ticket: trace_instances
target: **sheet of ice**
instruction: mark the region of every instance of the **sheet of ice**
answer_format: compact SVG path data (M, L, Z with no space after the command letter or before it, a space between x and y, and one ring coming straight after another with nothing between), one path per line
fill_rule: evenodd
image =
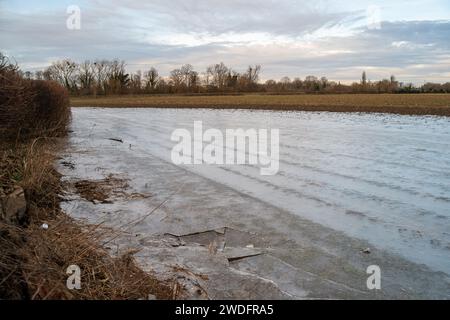
M174 129L183 128L192 131L194 121L203 121L204 128L231 129L241 128L270 129L280 129L280 172L274 176L262 176L257 166L217 166L203 165L185 166L183 169L224 185L244 194L297 216L343 232L352 237L367 240L374 246L405 257L411 261L426 265L434 270L450 273L450 119L445 117L368 114L254 111L232 110L131 109L74 108L73 113L73 126L72 143L80 148L93 149L117 143L106 139L119 138L125 142L119 148L126 150L131 149L134 157L142 160L140 166L134 166L132 175L136 184L149 180L152 168L151 156L171 164L170 155L175 142L169 140ZM103 158L95 158L97 167L107 166L121 173L131 169L126 163L113 163L106 153ZM189 195L180 178L180 189L176 194L173 201L189 201ZM219 206L233 201L217 195ZM92 177L93 172L86 169L85 173ZM82 175L83 165L76 169ZM258 214L265 215L266 211L260 210ZM173 172L168 165L167 170Z

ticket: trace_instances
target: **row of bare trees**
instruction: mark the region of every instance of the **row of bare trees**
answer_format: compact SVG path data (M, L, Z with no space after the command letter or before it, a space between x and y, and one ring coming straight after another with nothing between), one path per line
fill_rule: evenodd
M116 60L111 61L101 60L92 62L88 61L79 64L69 60L53 62L52 65L43 71L39 71L34 74L34 78L38 80L53 80L58 82L64 86L70 93L86 95L89 94L120 94L127 93L131 82L130 76L125 69L125 62ZM29 76L26 72L25 77Z
M258 82L261 69L259 65L248 67L247 71L241 74L222 63L209 66L204 73L200 74L189 63L171 71L169 77L161 77L158 71L153 67L146 71L139 71L130 74L126 72L126 65L124 61L112 60L85 61L81 63L76 63L70 60L56 61L44 71L38 71L33 74L29 72L24 73L24 78L32 78L40 80L53 80L58 82L68 89L71 94L78 95L94 95L156 93L193 93L216 92L251 91L260 90Z
M442 84L436 83L426 83L422 86L418 87L411 83L398 82L394 75L387 79L383 79L379 81L371 81L367 80L367 73L363 72L360 82L355 82L349 85L341 84L340 82L330 81L325 77L318 78L314 76L307 76L304 80L297 78L292 80L288 77L284 77L279 81L269 80L265 82L264 90L270 92L283 92L322 93L450 93L450 82Z
M362 73L361 81L348 85L329 80L325 77L308 76L304 79L285 77L278 81L274 80L268 80L264 83L259 83L261 70L261 65L249 66L245 72L240 73L222 63L215 64L207 67L205 71L201 73L197 72L192 65L187 64L171 71L169 77L162 77L157 70L153 67L143 72L139 71L130 74L126 72L126 65L124 61L112 60L85 61L81 63L76 63L70 60L62 60L54 63L45 70L34 73L26 72L23 76L30 78L57 81L68 89L71 94L76 95L144 94L199 93L271 92L276 93L363 93L442 92L450 92L450 83L441 84L427 83L420 87L416 87L412 84L405 84L398 81L394 76L380 81L369 81L366 72Z

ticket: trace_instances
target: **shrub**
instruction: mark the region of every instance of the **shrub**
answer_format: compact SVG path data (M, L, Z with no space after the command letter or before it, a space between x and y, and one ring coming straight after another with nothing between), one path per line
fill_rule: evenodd
M31 108L34 119L38 120L34 124L34 128L38 134L52 135L64 133L70 120L70 105L68 91L56 82L52 81L40 81L32 81L31 86L32 92L34 93L33 100L34 106Z
M30 89L29 91L29 82L22 78L17 71L17 68L8 62L5 57L0 54L0 133L2 138L14 137L19 134L22 127L26 126L27 110L32 104L32 94Z
M3 140L14 139L24 139L41 136L57 135L65 131L70 119L70 105L67 91L61 86L55 82L47 81L39 81L24 79L19 72L17 66L13 65L7 58L0 53L0 136Z

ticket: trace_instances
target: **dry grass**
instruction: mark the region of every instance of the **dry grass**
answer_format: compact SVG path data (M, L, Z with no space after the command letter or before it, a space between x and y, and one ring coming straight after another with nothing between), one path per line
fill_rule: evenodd
M82 198L94 203L100 202L101 203L109 203L111 195L123 194L125 189L128 187L128 183L123 179L118 178L113 175L110 175L104 179L98 180L81 180L74 183L75 188Z
M432 115L441 115L450 116L450 94L351 94L317 95L280 95L248 94L246 95L202 96L158 95L112 96L95 98L91 97L83 97L71 98L71 105L75 107L153 107L167 108L171 107L178 108L227 108L282 110L327 111L340 112L379 112L403 114Z
M134 199L142 199L151 197L152 195L133 192L128 192L129 187L128 180L111 174L106 177L107 178L96 180L80 180L73 183L68 183L68 187L74 187L76 191L82 198L95 204L98 203L111 203L113 200L122 198L131 200Z
M2 298L11 299L90 299L114 300L121 299L146 299L150 294L155 296L159 299L172 299L172 288L139 269L135 264L131 254L126 254L118 258L114 258L98 244L101 238L106 236L109 232L95 228L99 226L83 226L64 215L60 215L52 219L46 220L50 228L45 230L40 227L40 222L33 220L27 229L0 223L0 247L8 249L3 251L0 266L2 270L2 283L0 291ZM81 290L69 290L66 285L67 276L66 269L71 265L78 265L81 270Z
M54 158L54 152L57 147L55 140L43 139L38 138L26 143L9 144L4 142L0 144L0 188L6 195L13 189L15 185L19 185L25 190L25 194L28 201L28 209L32 216L44 219L50 217L54 217L59 211L59 202L62 189L60 181L60 174L53 168ZM45 208L45 215L41 217L39 211Z
M151 294L160 299L173 299L173 284L162 283L153 276L140 270L135 264L130 253L114 259L100 244L104 240L116 236L115 232L100 226L83 225L73 220L60 211L59 206L61 187L60 177L53 167L54 160L54 150L59 145L41 139L25 144L16 145L13 150L9 145L1 145L0 161L1 165L0 188L6 191L18 184L25 189L28 206L27 219L22 225L13 225L0 220L0 298L10 299L145 299ZM68 290L66 284L67 276L66 272L68 265L78 265L82 271L82 290ZM50 226L47 230L40 227L45 222Z

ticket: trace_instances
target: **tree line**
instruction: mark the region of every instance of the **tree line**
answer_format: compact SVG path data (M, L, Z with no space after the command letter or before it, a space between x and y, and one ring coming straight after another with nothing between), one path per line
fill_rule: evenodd
M293 79L285 77L279 80L268 80L263 83L260 83L261 65L250 66L243 72L239 72L221 62L207 67L205 71L201 72L196 71L192 65L186 64L171 71L168 77L161 76L157 69L153 67L145 71L139 71L132 73L126 72L126 62L117 60L106 60L86 61L79 63L69 60L61 60L53 63L43 71L31 72L24 72L24 77L39 80L53 80L58 82L62 85L73 95L100 95L135 94L184 94L225 93L258 92L279 93L450 93L450 82L442 84L436 83L427 83L418 87L410 83L405 84L396 80L395 76L378 81L369 81L366 72L362 73L361 80L348 85L329 80L325 77L308 76L303 79L297 77Z

